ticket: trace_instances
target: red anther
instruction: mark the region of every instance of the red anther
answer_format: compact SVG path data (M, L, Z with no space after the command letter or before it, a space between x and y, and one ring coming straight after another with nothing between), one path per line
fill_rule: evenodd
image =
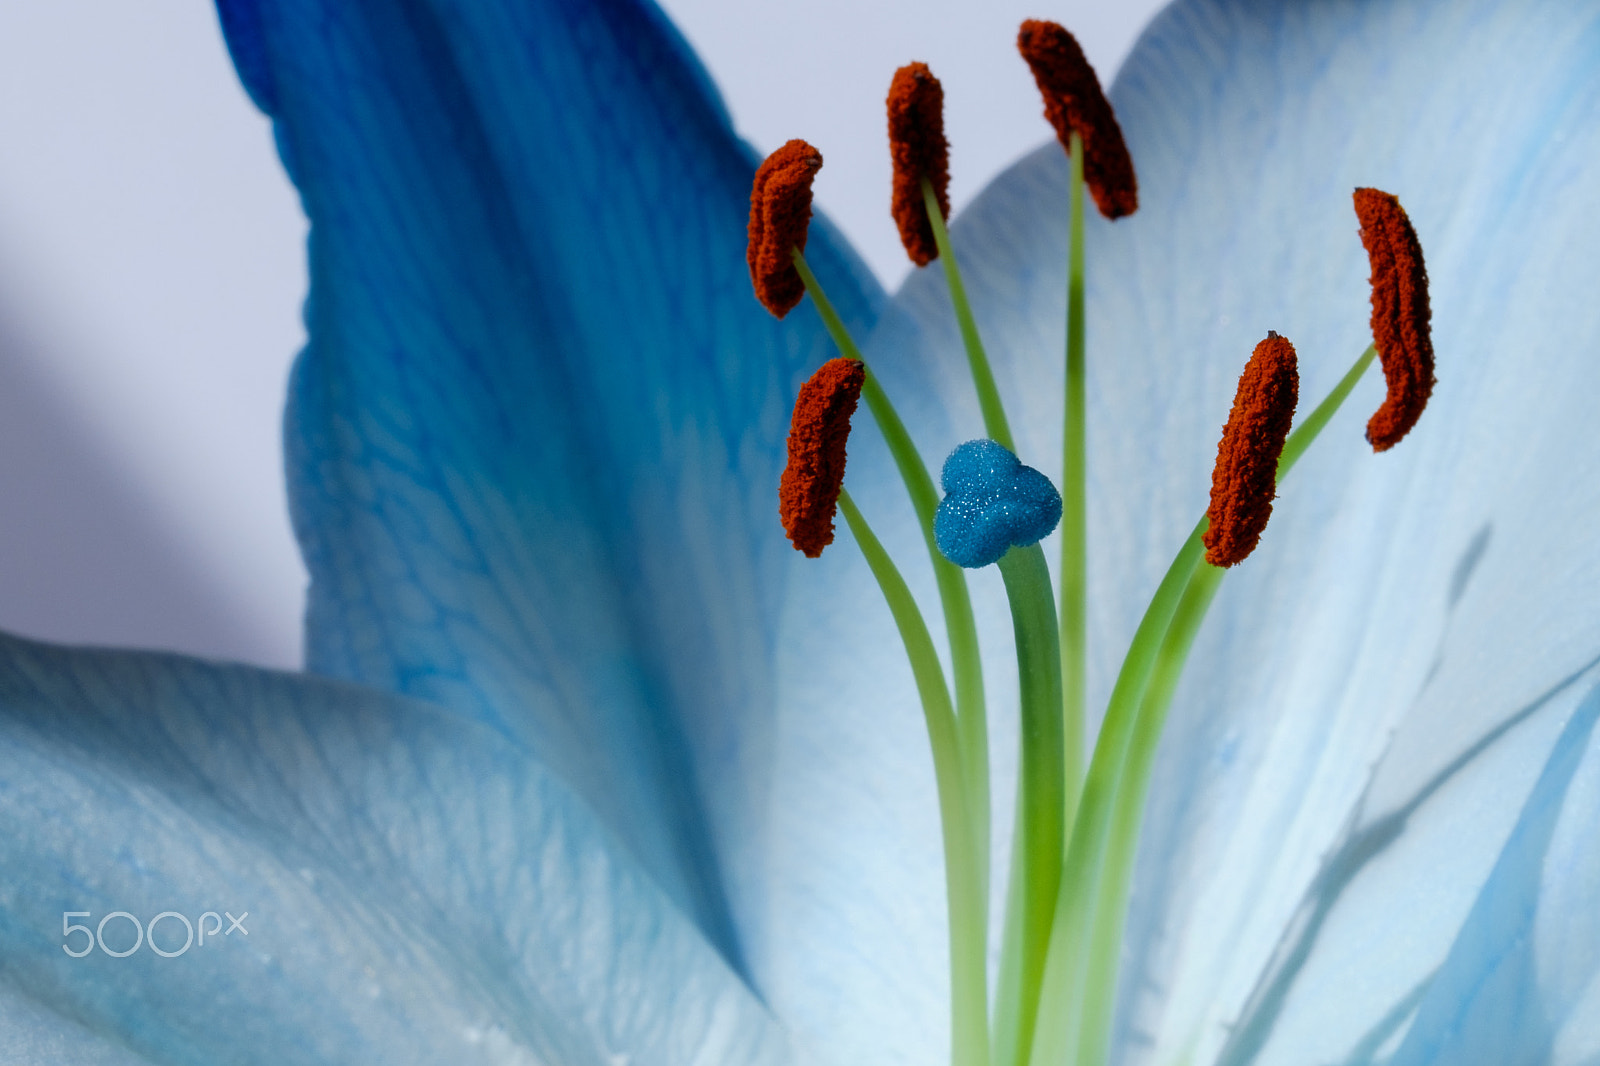
M1083 142L1084 178L1102 215L1110 220L1132 214L1137 208L1137 184L1134 169L1117 120L1093 70L1073 36L1057 23L1040 20L1023 21L1018 36L1018 49L1031 68L1045 104L1045 115L1056 131L1063 148L1070 150L1070 137L1075 131Z
M1405 212L1395 196L1372 188L1357 188L1353 195L1362 241L1369 257L1371 273L1371 329L1386 380L1387 392L1384 402L1369 421L1365 435L1377 453L1386 450L1401 440L1418 421L1435 383L1427 277L1421 246Z
M837 357L822 365L801 389L795 405L788 442L788 461L780 482L780 516L794 548L815 559L834 538L833 523L845 468L847 439L866 374L863 362Z
M931 183L941 213L948 218L948 147L943 124L943 96L941 84L924 63L914 62L896 70L887 99L888 129L893 170L892 213L908 256L917 266L924 266L939 256L921 185L924 177Z
M804 284L793 264L792 250L805 248L812 203L812 182L822 165L822 154L806 142L795 138L772 153L757 170L752 187L747 256L752 281L757 297L774 316L783 318L804 296Z
M1209 527L1204 536L1207 563L1229 568L1244 560L1254 549L1271 515L1278 461L1289 433L1298 396L1297 356L1291 342L1271 331L1256 347L1239 381L1234 402L1219 445L1208 512Z

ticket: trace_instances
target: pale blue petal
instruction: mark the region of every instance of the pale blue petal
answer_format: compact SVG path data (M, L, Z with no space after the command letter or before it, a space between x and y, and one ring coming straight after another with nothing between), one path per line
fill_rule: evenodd
M1179 696L1159 765L1138 875L1117 1037L1121 1062L1333 1063L1348 1056L1399 1008L1384 1055L1399 1044L1425 981L1451 953L1573 711L1598 676L1600 445L1592 430L1592 397L1600 394L1600 266L1592 178L1600 156L1600 13L1595 4L1447 2L1305 4L1196 0L1169 9L1136 48L1112 93L1140 175L1142 208L1133 218L1089 225L1091 706L1101 706L1138 617L1166 564L1204 506L1219 432L1249 350L1271 329L1297 344L1305 403L1320 400L1368 341L1367 269L1349 194L1372 184L1401 197L1429 254L1440 383L1421 425L1395 451L1374 457L1360 438L1382 389L1374 374L1282 489L1259 553L1227 578ZM957 222L956 240L1025 462L1058 473L1066 192L1063 154L1051 145L1010 171ZM868 350L929 455L973 434L979 420L938 273L922 271L897 298ZM1540 921L1569 922L1597 904L1588 880L1555 872L1540 883ZM1009 682L1005 648L990 640L990 687ZM1001 690L992 710L999 756L1009 747ZM1586 987L1593 973L1580 958L1567 984ZM1576 784L1564 817L1585 825ZM1538 965L1563 966L1545 940ZM1594 1006L1593 989L1568 998Z
M1390 1065L1510 1066L1519 1063L1580 1062L1600 1053L1592 1032L1582 1033L1582 1011L1593 1010L1594 1002L1583 1002L1600 975L1600 850L1594 846L1600 827L1600 744L1593 728L1600 715L1600 691L1592 691L1568 721L1500 857L1448 955L1421 995L1416 1018ZM1575 1036L1556 1058L1557 1038L1570 1032Z
M501 735L449 711L336 683L146 655L64 651L5 638L0 643L0 1010L0 1050L8 1063L414 1063L782 1063L790 1059L786 1036L722 958L570 790ZM63 912L91 912L65 920L98 928L104 916L122 910L144 923L168 910L199 924L205 911L247 915L243 926L164 959L144 945L128 957L74 956L88 934L63 935ZM118 916L101 933L114 952L134 944L133 925ZM182 921L168 917L157 926L163 951L179 952L185 939Z
M222 0L222 20L245 85L275 119L278 140L311 222L309 344L294 372L287 422L292 512L311 573L307 650L312 670L442 702L530 744L586 798L734 960L740 951L728 920L718 852L746 797L716 794L730 768L770 751L773 638L785 551L774 496L796 387L832 350L809 306L777 323L753 300L743 253L753 155L732 133L720 102L683 42L648 0ZM871 322L878 286L823 222L814 227L809 255L850 323Z

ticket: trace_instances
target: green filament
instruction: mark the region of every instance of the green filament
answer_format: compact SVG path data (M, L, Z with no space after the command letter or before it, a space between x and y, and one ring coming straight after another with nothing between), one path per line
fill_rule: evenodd
M1203 518L1175 557L1141 620L1116 682L1083 787L1060 885L1041 996L1051 1009L1039 1011L1040 1022L1032 1044L1033 1063L1064 1063L1079 1041L1080 1011L1086 981L1089 925L1110 829L1111 805L1138 712L1161 645L1192 574L1201 561L1205 523Z
M951 968L952 1063L961 1066L1055 1066L1103 1066L1108 1055L1121 947L1141 823L1158 745L1179 680L1224 571L1202 563L1205 518L1191 532L1151 600L1121 667L1087 771L1081 771L1086 677L1086 385L1082 144L1072 137L1059 616L1040 546L1010 550L999 563L1012 611L1020 683L1022 744L1011 873L992 1027L988 1016L987 941L990 815L986 721L976 631L964 574L939 553L931 530L939 499L933 479L874 374L869 370L862 390L909 492L936 574L951 649L954 701L925 621L902 577L846 493L839 505L889 605L912 666L932 747L943 827ZM1012 449L1010 432L932 188L925 180L923 191L989 437ZM1376 356L1368 347L1328 396L1288 438L1277 468L1280 482L1324 428ZM860 361L861 355L798 250L793 261L842 354Z
M862 394L884 438L913 505L935 575L950 648L958 739L962 762L963 805L971 840L971 865L978 875L978 912L988 915L991 830L988 741L983 677L976 625L964 572L941 555L933 535L933 520L939 500L935 485L904 424L869 365ZM834 342L844 356L867 363L799 250L793 249L791 259ZM978 922L979 958L987 955L987 919ZM984 1060L989 1054L985 1035Z
M921 185L925 208L945 272L952 303L988 437L1016 454L1016 448L995 380L970 305L942 211L932 183L924 176ZM987 840L990 822L990 803L986 725L982 718L963 715L963 738L968 759L969 779L983 786L972 790L975 819L980 820L985 838L984 855L988 854ZM989 896L987 867L984 873L985 897Z
M1087 532L1085 278L1083 144L1078 132L1070 135L1069 241L1066 336L1060 586L1060 638L1063 679L1063 711L1068 783L1067 825L1073 823L1083 756L1087 665Z
M1075 994L1066 1001L1069 1033L1067 1047L1076 1047L1075 1063L1094 1066L1104 1062L1108 1054L1120 949L1142 815L1154 759L1171 701L1189 653L1225 571L1206 564L1194 568L1157 651L1114 785L1105 850L1095 875L1084 919L1089 939L1075 949L1081 956ZM1280 483L1335 414L1376 355L1369 346L1330 393L1290 435L1278 462L1277 478ZM1202 519L1190 541L1202 536L1207 523Z
M1107 1057L1119 959L1137 841L1154 758L1171 702L1190 650L1225 571L1203 562L1192 576L1158 652L1117 787L1105 860L1099 885L1095 886L1087 964L1088 978L1083 988L1078 1063L1102 1063Z
M1289 436L1280 457L1276 477L1281 481L1337 411L1377 355L1375 346L1369 346L1358 358L1329 394Z
M977 631L964 572L940 553L933 535L933 521L939 500L934 482L903 423L869 366L862 394L881 431L912 502L936 578L950 649L958 722L964 756L967 808L972 822L984 901L987 910L990 844L990 800L988 746L985 700ZM795 248L791 257L813 302L841 354L865 364L865 360L801 253Z
M1015 454L1017 450L1012 437L993 375L983 347L967 297L942 213L932 183L924 176L921 185L926 210L945 272L952 303L978 397L987 436Z
M955 1066L988 1066L986 943L986 906L981 897L975 846L962 783L963 763L955 714L939 660L923 616L897 568L847 493L841 489L839 505L891 611L909 659L921 702L933 755L943 834L951 967L952 1061Z

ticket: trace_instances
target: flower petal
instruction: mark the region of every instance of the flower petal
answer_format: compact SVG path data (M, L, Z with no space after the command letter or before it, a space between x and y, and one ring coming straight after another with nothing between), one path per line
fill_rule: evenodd
M0 1054L6 1062L32 1066L39 1064L66 1066L146 1066L149 1060L126 1048L117 1037L95 1033L81 1024L56 1013L21 989L0 980Z
M646 0L472 0L222 0L222 20L245 85L274 118L281 151L311 220L310 342L295 370L287 422L292 510L311 576L307 642L310 669L453 706L534 746L631 846L672 895L736 958L702 799L730 748L745 743L740 720L769 698L774 599L784 542L773 512L788 409L800 381L831 352L811 309L775 323L752 297L742 254L753 154L734 137L716 94L679 37ZM870 323L879 294L869 274L820 220L809 253L849 322Z
M1600 740L1594 729L1600 714L1600 690L1593 690L1568 721L1516 825L1443 964L1429 980L1403 1044L1390 1060L1392 1066L1593 1060L1600 1049L1592 1013L1600 987L1600 923L1594 902L1600 898L1600 852L1592 846L1600 827Z
M496 732L434 707L335 683L157 656L68 651L2 638L0 644L0 890L0 1040L8 1062L410 1062L735 1063L788 1061L787 1039L739 978L572 792ZM185 950L185 921L211 936ZM108 957L135 944L135 920L146 939L127 958Z
M1566 723L1597 676L1600 454L1586 400L1600 389L1600 310L1593 299L1600 225L1588 182L1600 153L1600 14L1594 4L1378 3L1311 5L1185 0L1147 31L1112 93L1141 178L1141 212L1114 224L1089 220L1091 706L1101 706L1146 599L1202 508L1218 431L1250 347L1270 328L1297 344L1307 403L1324 396L1367 342L1367 266L1348 199L1356 185L1397 193L1419 230L1431 273L1439 385L1413 436L1376 458L1360 438L1382 385L1365 381L1281 490L1259 554L1226 582L1177 698L1146 821L1117 1030L1124 1061L1333 1062L1353 1051L1444 962L1497 863ZM1053 145L1006 174L957 222L956 245L1017 434L1019 457L1051 474L1058 470L1065 249L1065 160ZM895 299L868 354L897 399L922 385L925 399L901 404L929 450L978 424L941 278L922 274ZM1540 892L1587 890L1553 873ZM1389 1035L1397 1042L1413 1015L1402 1011ZM991 685L1006 665L988 658Z

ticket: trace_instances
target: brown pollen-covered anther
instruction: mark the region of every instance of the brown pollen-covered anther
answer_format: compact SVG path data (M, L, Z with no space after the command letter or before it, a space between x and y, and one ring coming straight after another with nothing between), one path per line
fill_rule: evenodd
M1045 115L1055 129L1063 148L1070 151L1070 135L1076 131L1083 143L1084 179L1102 216L1112 220L1137 211L1137 179L1120 127L1094 72L1072 34L1057 23L1041 20L1024 20L1018 35L1018 49L1031 68L1045 104Z
M1288 340L1271 331L1256 347L1239 380L1234 403L1220 442L1208 511L1209 527L1204 536L1207 563L1229 568L1244 560L1255 548L1271 514L1278 462L1291 427L1298 396L1297 354Z
M804 295L804 284L791 258L793 249L804 250L812 208L812 183L823 162L820 152L803 140L791 140L768 156L757 170L752 187L747 250L747 260L755 293L765 307L780 319L796 306Z
M1400 441L1415 425L1427 403L1435 383L1427 276L1420 243L1407 215L1395 196L1373 188L1357 188L1353 195L1363 245L1368 253L1371 272L1371 329L1386 380L1387 392L1384 402L1369 420L1365 436L1376 452L1387 450Z
M780 482L780 517L794 548L815 559L834 538L833 522L844 474L851 415L855 412L865 379L865 365L859 361L837 357L823 364L800 390L794 410L788 442L788 460Z
M921 184L924 177L931 183L941 214L948 218L948 143L944 132L942 87L925 63L914 62L896 70L887 99L888 129L893 171L891 212L908 256L917 266L925 266L939 255Z

